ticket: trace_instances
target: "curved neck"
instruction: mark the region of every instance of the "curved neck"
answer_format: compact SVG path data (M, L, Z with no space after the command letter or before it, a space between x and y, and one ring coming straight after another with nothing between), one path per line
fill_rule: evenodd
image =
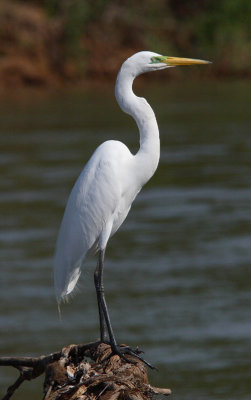
M115 95L118 103L122 110L133 117L136 122L139 129L140 137L140 148L135 156L138 167L142 167L142 178L143 184L153 175L157 167L159 161L160 151L159 131L154 112L146 100L135 95L132 89L133 82L136 76L132 73L122 66L117 78L115 89Z

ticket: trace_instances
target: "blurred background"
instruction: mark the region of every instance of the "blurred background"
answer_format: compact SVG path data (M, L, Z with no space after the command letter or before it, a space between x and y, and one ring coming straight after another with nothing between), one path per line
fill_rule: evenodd
M0 0L0 86L41 86L71 83L85 79L102 80L113 79L122 61L134 52L144 49L175 56L209 58L214 62L214 68L209 71L196 69L196 76L200 74L221 77L250 77L251 51L250 27L251 5L249 0L147 0L143 2L136 2L132 0L96 0L92 1L82 0L26 0L20 1ZM174 69L173 74L180 76L180 71ZM158 74L154 74L156 79Z
M0 342L1 356L40 355L56 351L70 343L84 343L98 338L98 316L93 281L95 258L88 259L84 267L79 290L70 302L62 307L63 321L59 321L53 289L52 262L56 238L66 202L74 182L95 148L106 139L120 139L135 153L138 147L138 134L134 121L119 110L113 94L117 71L125 58L140 50L150 50L169 55L207 59L213 61L213 65L188 68L176 68L143 76L135 81L135 93L147 98L156 113L161 135L161 157L158 171L137 198L125 223L109 243L105 271L106 294L115 333L119 342L143 348L147 359L159 369L150 373L151 383L156 386L171 387L175 400L202 399L249 400L251 389L250 337L251 333L250 202L251 195L250 152L250 68L251 40L250 36L251 2L247 0L189 0L148 0L143 2L106 0L94 1L75 0L15 1L0 0L0 144L1 148L0 243ZM42 378L24 384L13 399L38 399L42 397ZM15 369L0 368L0 398L17 376Z

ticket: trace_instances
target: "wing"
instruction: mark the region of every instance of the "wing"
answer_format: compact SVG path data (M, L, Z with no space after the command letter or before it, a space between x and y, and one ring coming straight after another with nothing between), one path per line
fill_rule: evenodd
M69 197L59 232L54 260L54 281L56 296L58 301L65 298L72 292L80 276L82 262L89 250L98 246L100 237L115 211L121 195L121 178L119 165L123 164L123 160L133 156L123 143L115 141L108 141L99 146L83 170L75 184Z

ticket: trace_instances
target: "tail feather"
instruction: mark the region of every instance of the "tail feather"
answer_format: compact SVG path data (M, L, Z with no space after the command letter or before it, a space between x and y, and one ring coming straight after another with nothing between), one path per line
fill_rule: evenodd
M80 259L70 271L70 275L68 270L60 269L62 270L55 269L54 278L54 283L56 298L58 303L61 303L62 301L66 301L68 297L74 290L81 274L81 265L82 263Z

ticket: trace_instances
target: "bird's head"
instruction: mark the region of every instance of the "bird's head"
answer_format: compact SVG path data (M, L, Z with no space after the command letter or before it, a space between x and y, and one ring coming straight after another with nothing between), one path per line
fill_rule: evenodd
M124 68L130 70L134 76L136 76L146 72L165 69L165 68L184 65L208 64L211 62L198 59L183 58L177 57L164 56L157 53L152 52L148 51L143 51L135 54L126 60L123 65Z

